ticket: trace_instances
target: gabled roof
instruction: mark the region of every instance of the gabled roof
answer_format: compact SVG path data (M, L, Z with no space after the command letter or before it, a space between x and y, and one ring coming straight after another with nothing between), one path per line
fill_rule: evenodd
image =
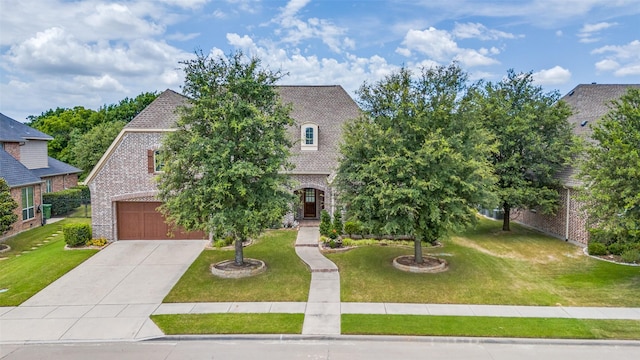
M573 126L573 132L577 135L588 138L592 132L591 128L594 124L611 110L611 102L620 98L626 93L629 88L640 88L640 84L580 84L562 98L572 109L573 113L568 119L569 123ZM568 187L576 187L582 184L575 176L578 170L572 166L568 166L558 174L562 184Z
M152 102L144 109L130 122L125 127L125 129L169 129L174 128L179 116L176 111L179 106L184 106L188 105L188 98L172 90L168 89L163 92Z
M83 171L73 166L48 156L48 167L29 170L35 175L41 177L46 177L60 175L73 174L80 173Z
M0 177L5 179L10 188L40 183L43 181L39 177L35 175L20 162L0 147Z
M291 117L298 123L289 129L292 139L296 140L292 149L292 162L297 166L292 173L317 174L331 174L337 168L338 144L341 139L342 125L347 120L357 118L360 114L360 109L344 89L338 85L331 86L274 86L279 94L283 103L292 105ZM175 128L179 115L176 111L179 106L189 106L188 98L171 90L167 89L141 112L123 129L85 180L89 184L99 172L105 162L121 141L126 132L149 132L170 131ZM299 142L300 136L300 126L306 123L318 124L319 146L317 151L301 151Z
M15 120L0 113L0 142L23 142L26 140L53 140L53 137L41 132Z

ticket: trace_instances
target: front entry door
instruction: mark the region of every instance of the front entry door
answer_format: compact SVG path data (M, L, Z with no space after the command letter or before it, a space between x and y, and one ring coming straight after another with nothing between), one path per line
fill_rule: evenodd
M315 189L311 188L304 188L304 205L303 209L305 218L316 218L316 193Z

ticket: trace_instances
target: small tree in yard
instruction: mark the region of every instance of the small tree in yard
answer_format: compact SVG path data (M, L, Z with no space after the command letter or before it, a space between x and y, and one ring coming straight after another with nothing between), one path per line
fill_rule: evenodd
M18 203L12 198L10 193L10 189L7 183L4 178L0 178L0 235L1 235L12 229L12 225L18 220L18 215L13 212L18 207Z
M229 56L213 58L198 53L197 58L183 63L186 76L183 92L190 97L190 105L182 108L176 131L166 135L161 150L164 154L164 173L158 178L159 196L165 203L160 208L169 221L190 230L200 230L213 234L231 236L235 242L235 264L239 266L244 262L242 242L248 238L257 235L283 217L294 197L288 188L288 178L281 172L291 167L288 160L291 141L285 128L293 124L289 108L281 103L273 85L282 77L281 73L263 69L258 58L247 59L241 52Z
M365 114L354 121L346 124L340 150L342 155L336 180L342 203L346 205L350 221L359 221L374 234L407 235L414 237L414 262L423 263L421 241L433 243L449 231L465 227L476 220L476 205L493 202L491 187L495 181L488 158L493 148L488 144L488 134L474 118L474 105L466 95L466 74L456 65L425 70L416 78L405 68L373 85L365 84L359 90L360 102Z
M629 89L626 94L612 104L610 112L592 126L593 132L591 136L594 142L586 142L586 155L580 169L580 177L585 185L579 199L586 203L585 209L588 213L592 228L608 237L608 241L629 245L640 241L640 89Z
M499 149L490 156L498 179L498 196L504 212L503 230L510 231L510 211L515 208L536 209L544 213L552 213L557 209L559 197L557 188L560 184L555 175L570 159L574 145L570 126L567 120L571 113L567 104L561 101L557 92L543 93L542 88L533 85L532 73L518 74L509 70L507 77L497 84L488 83L481 92L476 94L481 105L480 119L497 140Z

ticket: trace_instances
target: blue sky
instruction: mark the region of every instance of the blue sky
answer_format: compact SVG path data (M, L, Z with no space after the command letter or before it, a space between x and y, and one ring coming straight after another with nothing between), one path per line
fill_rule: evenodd
M499 81L510 68L520 72L533 72L536 83L548 91L558 90L564 95L579 83L640 83L640 0L415 0L364 0L360 1L318 0L139 0L123 1L1 0L0 8L0 112L22 122L29 115L37 115L51 108L81 106L94 109L146 91L179 90L184 78L179 63L194 56L195 49L217 55L240 49L246 53L260 57L265 65L288 72L281 84L340 84L353 96L363 81L375 82L403 65L413 69L458 61L473 80Z

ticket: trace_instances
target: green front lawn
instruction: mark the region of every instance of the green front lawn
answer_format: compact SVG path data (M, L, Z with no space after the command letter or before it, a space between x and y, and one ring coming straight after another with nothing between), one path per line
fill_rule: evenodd
M233 249L225 250L204 250L171 291L165 298L163 302L219 302L246 301L250 302L263 301L307 301L309 286L311 276L307 267L296 254L294 246L297 234L295 230L275 230L266 232L252 245L244 249L244 257L259 259L266 263L268 269L265 273L252 277L240 279L224 279L214 276L210 270L210 265L221 261L233 259L234 253Z
M375 315L343 314L342 319L342 334L380 335L452 336L479 337L555 338L572 339L617 339L636 340L640 339L640 321L628 320L589 320L577 319L481 317L447 316L393 315Z
M304 318L304 314L281 314L277 313L255 314L225 314L192 314L170 315L152 315L151 318L165 334L169 335L184 334L301 334Z
M70 251L64 250L65 244L61 229L64 224L75 223L90 223L91 219L87 218L64 219L65 220L33 229L19 234L5 241L11 247L11 251L0 254L0 289L7 290L0 293L0 306L17 306L78 265L93 255L98 250L76 250Z
M513 224L511 232L502 232L500 223L482 218L477 228L444 240L444 248L424 248L425 254L434 254L449 261L449 270L443 273L431 274L416 274L399 271L392 267L392 259L399 255L414 253L412 248L385 247L374 246L358 248L344 253L327 254L340 268L342 302L392 302L415 303L531 305L552 306L617 306L640 307L640 268L603 262L584 256L581 249L572 245Z

